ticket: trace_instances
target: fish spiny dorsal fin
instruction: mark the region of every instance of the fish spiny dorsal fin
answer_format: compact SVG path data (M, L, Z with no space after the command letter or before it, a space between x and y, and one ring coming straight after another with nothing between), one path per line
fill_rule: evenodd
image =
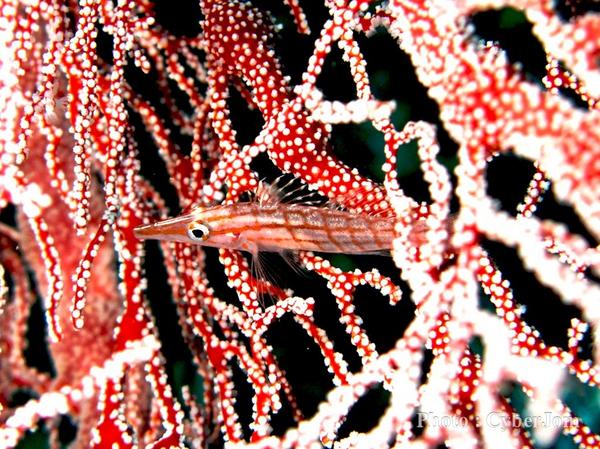
M316 206L329 207L329 201L317 192L313 190L300 179L288 174L284 174L275 179L271 184L264 180L260 181L256 193L256 200L261 205L271 205L284 204L293 205Z
M335 198L328 198L299 178L291 177L291 175L281 175L273 184L279 193L278 194L281 203L305 205L306 206L317 206L340 211L350 211L345 205L353 204L352 212L383 218L393 218L395 215L391 205L387 201L387 207L374 208L384 203L385 194L383 189L375 189L376 184L370 183L361 185L343 193L339 193Z
M353 204L353 211L367 215L383 218L393 218L395 215L391 205L386 208L373 209L373 205L381 203L382 198L376 197L382 193L374 192L372 185L359 186L331 200L302 180L289 174L283 174L270 183L263 180L259 182L259 186L256 192L256 199L260 205L275 205L280 204L306 206L316 206L340 211L348 210L344 205Z
M280 203L280 198L279 193L274 185L270 184L263 180L260 180L258 184L255 197L258 204L262 206L271 205L276 205Z

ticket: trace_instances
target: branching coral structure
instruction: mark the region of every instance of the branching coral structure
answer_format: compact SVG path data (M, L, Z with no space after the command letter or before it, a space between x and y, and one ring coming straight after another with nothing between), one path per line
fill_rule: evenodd
M182 33L166 23L164 5L148 0L2 0L0 7L0 448L18 447L39 431L52 447L134 448L217 447L282 448L531 448L566 441L581 448L600 448L597 398L600 373L600 18L595 2L536 0L342 0L265 2L236 0L199 0L191 28ZM296 251L292 261L303 273L272 280L274 267L239 250L165 241L142 242L133 230L203 206L253 201L265 177L282 174L306 186L350 217L375 216L394 220L391 254L350 258L339 254ZM543 55L545 73L537 79L499 43L480 36L475 19L496 10L516 15L528 26ZM388 85L404 86L412 78L435 114L403 120L398 100L379 95L382 72ZM550 299L516 287L520 276L529 277L554 300L553 313L568 316L566 326L548 331ZM402 57L404 72L371 70L372 43L383 38L392 52L377 61L393 68ZM493 181L492 170L502 159L528 166L525 184L510 172ZM341 99L332 94L332 67L347 78L353 92ZM415 195L403 174L411 150L422 191ZM571 384L590 393L584 413L565 396ZM322 370L326 381L314 391L302 383L308 369ZM291 55L281 32L302 40L307 56ZM356 141L340 145L340 129L370 129ZM373 154L370 171L352 161L369 145ZM494 192L513 191L520 200L509 208ZM349 217L346 236L328 232L323 238L357 240ZM360 414L361 404L375 395L378 410ZM569 213L544 214L546 201ZM513 254L513 265L502 264L502 251ZM368 319L370 309L389 311ZM294 353L291 339L306 345ZM163 324L170 313L174 321L168 329ZM174 350L187 360L173 361Z

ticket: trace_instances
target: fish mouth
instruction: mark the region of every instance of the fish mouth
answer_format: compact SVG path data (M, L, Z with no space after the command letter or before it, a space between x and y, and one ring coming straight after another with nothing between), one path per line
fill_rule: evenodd
M185 242L188 240L187 235L187 226L193 217L189 215L164 220L147 225L137 226L133 231L135 237L141 240L146 240L151 239L167 241L180 241Z

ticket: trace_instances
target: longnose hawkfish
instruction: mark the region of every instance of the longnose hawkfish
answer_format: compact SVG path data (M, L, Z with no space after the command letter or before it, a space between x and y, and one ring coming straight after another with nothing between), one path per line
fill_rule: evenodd
M189 243L213 247L246 251L254 255L260 252L311 251L328 253L375 254L391 250L394 237L395 218L351 212L330 207L305 204L289 204L281 202L273 186L263 187L256 201L227 204L208 207L197 207L182 215L136 228L135 233L137 238Z

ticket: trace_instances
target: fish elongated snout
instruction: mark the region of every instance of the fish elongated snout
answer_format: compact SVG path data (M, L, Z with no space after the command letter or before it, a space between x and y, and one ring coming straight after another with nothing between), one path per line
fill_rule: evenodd
M138 239L142 240L149 239L154 239L158 238L156 230L156 226L153 224L145 225L134 228L134 236Z
M153 239L156 240L182 242L189 242L188 227L192 217L188 216L182 216L156 222L148 225L144 225L134 228L134 234L136 238L143 240Z
M196 216L192 214L187 214L180 216L170 218L147 225L144 225L134 228L134 234L136 238L144 240L152 239L165 241L186 242L190 242L188 231L190 225L194 220Z

